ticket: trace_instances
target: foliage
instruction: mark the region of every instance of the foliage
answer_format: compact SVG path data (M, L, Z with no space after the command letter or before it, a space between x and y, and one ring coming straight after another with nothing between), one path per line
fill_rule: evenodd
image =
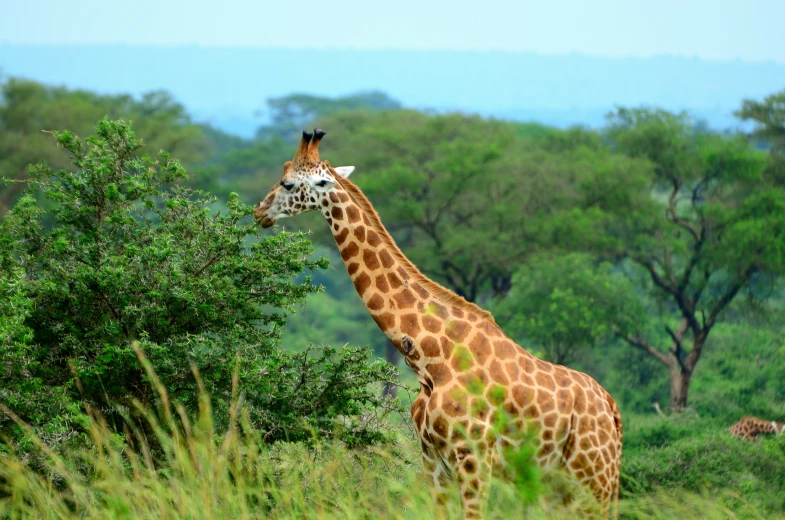
M16 410L31 421L41 425L39 436L51 445L63 443L75 435L74 429L68 424L68 420L79 415L79 410L68 398L63 388L49 385L41 376L42 363L37 359L33 342L33 332L25 323L33 308L33 301L28 298L23 271L10 257L11 246L3 239L3 258L5 266L0 273L0 402ZM0 414L0 434L9 435L11 425ZM5 444L0 442L0 454L7 451Z
M397 385L397 373L394 368L373 357L373 352L365 347L338 347L323 346L318 348L311 347L302 352L274 350L265 364L263 378L250 378L245 393L249 405L260 407L258 420L252 413L253 427L265 432L264 442L280 440L295 441L336 435L350 447L378 443L386 438L389 425L384 419L388 412L403 412L395 403L389 402L381 395L379 382Z
M783 385L783 337L780 325L750 324L745 320L738 323L719 323L712 332L699 369L692 379L692 395L687 413L714 420L717 425L730 426L746 414L777 420L785 420L785 389ZM653 404L658 402L665 411L669 397L668 374L654 358L619 341L611 341L596 349L588 350L576 365L599 380L621 406L623 413L654 414ZM629 441L625 435L625 444Z
M691 378L712 329L728 306L741 291L762 284L785 271L785 257L781 252L785 237L785 192L773 187L764 175L766 156L748 146L743 139L710 134L693 129L685 115L645 109L621 109L611 115L607 135L615 149L631 157L646 160L651 168L639 171L640 178L626 186L617 186L615 197L638 200L634 212L626 205L610 205L602 209L588 199L581 209L574 208L562 224L564 246L592 251L607 258L626 259L649 278L647 285L652 296L661 302L662 328L654 333L642 329L632 334L619 334L624 341L653 357L667 368L671 376L671 407L676 410L686 408Z
M785 90L767 96L763 101L748 99L744 100L741 107L736 116L743 120L755 123L755 128L750 137L769 149L771 160L769 166L769 174L776 179L779 185L785 184Z
M137 339L174 399L193 411L199 398L191 366L199 370L205 387L220 405L217 420L226 422L232 377L236 370L252 423L271 440L311 437L312 427L320 435L331 435L335 418L346 416L347 437L361 443L379 439L378 423L353 416L376 412L382 403L367 386L375 381L389 382L395 372L356 349L323 349L317 356L276 351L287 313L320 289L306 277L299 283L293 278L307 270L326 267L322 259L308 260L312 247L302 234L279 233L264 237L258 227L246 218L252 210L232 195L224 212L214 212L215 198L178 186L164 187L186 175L180 164L163 151L156 160L137 154L141 144L125 122L100 121L96 136L83 142L67 131L54 133L57 140L72 156L74 170L54 170L42 163L30 169L31 182L54 205L50 215L56 224L50 230L41 225L46 211L36 206L32 193L24 196L2 222L2 242L18 244L4 282L6 290L14 290L22 268L26 278L21 290L31 304L20 312L33 337L25 333L4 350L18 359L9 386L31 377L41 383L17 400L34 403L43 389L65 397L68 409L76 408L75 380L86 404L107 411L107 418L120 429L118 414L133 398L146 405L152 398L130 344ZM25 420L37 426L68 422L70 416L42 414L46 410L19 410ZM5 416L1 425L19 439L22 433Z
M272 98L267 101L271 124L260 128L257 133L257 137L263 140L270 137L282 137L290 144L295 144L299 139L303 126L320 117L342 112L364 110L376 111L383 110L396 110L401 108L401 104L384 93L379 91L370 91L357 93L337 98L330 98L299 93L292 94L277 98Z
M741 322L733 324L719 324L712 335L711 355L706 357L701 371L693 382L695 394L691 406L703 417L712 417L728 425L732 424L746 414L777 420L785 420L785 366L782 362L785 351L785 342L781 325L777 324L768 327Z
M744 502L754 505L763 511L785 514L785 456L773 454L773 449L777 449L778 440L763 438L755 443L733 437L721 429L707 428L704 422L694 421L688 435L659 447L648 447L636 449L625 442L625 451L622 469L623 478L622 489L625 496L649 494L659 489L697 492L704 491L715 493L721 490L734 492L720 497L720 503L735 510Z
M78 135L89 135L95 122L102 117L119 118L135 121L137 131L146 137L146 147L155 151L163 149L180 156L187 157L188 165L195 165L204 160L210 152L210 146L200 127L192 123L184 107L163 91L153 91L135 99L129 95L101 95L81 90L70 90L63 87L51 87L29 80L10 78L0 85L0 176L12 179L26 179L28 164L45 161L56 169L70 167L70 163L58 149L53 140L43 132L61 128L68 128ZM0 215L12 206L24 184L14 184L0 191Z
M280 178L281 170L283 163L292 158L285 141L280 136L262 140L256 140L230 149L218 158L207 164L200 167L198 173L193 180L193 185L220 195L236 192L242 194L241 199L248 204L258 202L257 198Z
M589 255L572 253L555 257L540 256L520 268L513 277L512 288L506 298L494 309L497 321L515 338L524 338L536 348L542 348L548 360L560 364L574 362L585 348L598 345L612 337L617 330L625 333L635 328L639 320L644 319L644 310L628 279L619 274L612 274L613 266L607 262L597 264Z
M604 171L594 172L594 164L612 160L617 166L619 180L635 163L621 158L610 158L606 152L578 145L572 150L555 152L541 144L546 140L517 135L515 127L507 123L456 114L429 115L407 110L377 113L343 113L318 119L314 124L331 131L321 154L335 164L357 164L356 181L372 202L385 223L405 252L421 270L470 300L481 301L509 290L512 274L546 239L552 228L549 222L553 215L576 203L582 197L577 187Z

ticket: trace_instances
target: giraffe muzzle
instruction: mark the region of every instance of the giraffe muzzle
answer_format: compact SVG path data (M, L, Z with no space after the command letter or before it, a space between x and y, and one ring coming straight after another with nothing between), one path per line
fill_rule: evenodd
M261 224L262 228L267 228L271 227L275 224L274 220L266 216L261 219Z
M266 204L265 201L259 203L255 206L253 211L254 219L261 224L262 228L267 228L271 227L275 224L274 220L265 214L269 208L269 204Z

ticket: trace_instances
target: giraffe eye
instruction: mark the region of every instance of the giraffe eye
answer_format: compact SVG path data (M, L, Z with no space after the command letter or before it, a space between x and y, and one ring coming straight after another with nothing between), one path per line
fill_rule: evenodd
M281 181L281 186L285 188L288 192L289 191L294 187L294 184L292 183L287 183L283 181Z
M321 180L315 184L319 187L324 187L327 185L327 181L325 180Z

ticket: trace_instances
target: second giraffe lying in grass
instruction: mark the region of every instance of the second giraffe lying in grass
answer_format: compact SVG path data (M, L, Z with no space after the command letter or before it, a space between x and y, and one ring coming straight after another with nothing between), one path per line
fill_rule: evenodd
M782 434L785 430L785 423L761 419L749 416L743 418L728 429L732 435L754 441L757 440L757 435L768 434Z

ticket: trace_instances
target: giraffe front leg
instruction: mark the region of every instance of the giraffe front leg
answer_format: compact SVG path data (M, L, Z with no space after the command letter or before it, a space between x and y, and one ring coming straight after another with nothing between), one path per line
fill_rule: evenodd
M486 450L478 450L470 451L465 448L457 448L456 474L460 489L463 514L463 519L481 519L485 517L488 503L492 464L490 453Z
M430 487L435 507L435 517L439 520L445 520L448 518L446 505L449 498L449 476L443 466L436 461L430 454L423 451L422 457L425 476Z

